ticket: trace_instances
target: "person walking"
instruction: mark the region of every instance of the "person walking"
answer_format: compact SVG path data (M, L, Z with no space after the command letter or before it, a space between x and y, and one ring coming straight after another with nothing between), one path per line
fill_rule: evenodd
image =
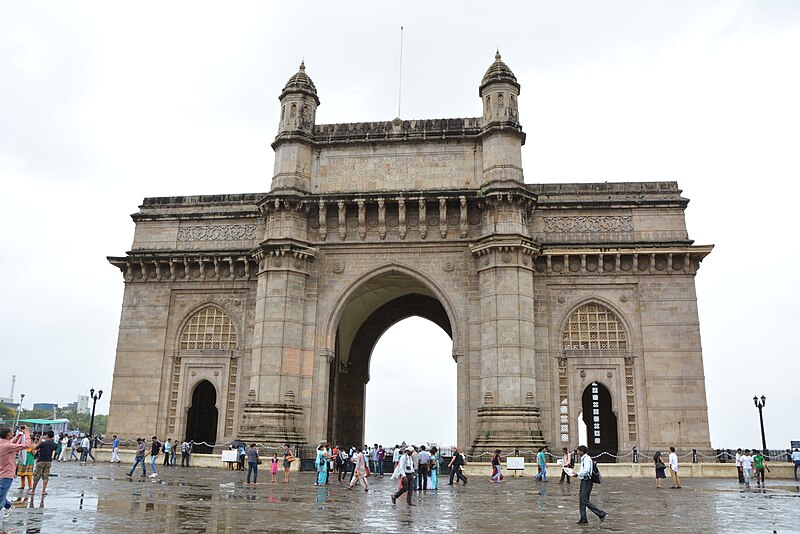
M354 457L354 474L347 488L348 490L352 490L354 485L358 482L360 484L364 487L365 492L369 490L369 485L367 479L367 460L365 454L360 447L356 449Z
M181 467L190 467L190 458L192 451L192 445L188 440L184 440L181 446L182 462Z
M34 448L34 454L38 454L38 458L35 466L33 478L33 485L28 493L34 496L39 480L43 480L42 495L47 495L47 487L49 480L49 476L52 464L54 452L59 445L54 441L54 432L50 430L46 432L44 439L37 444Z
M338 466L338 475L337 473L338 482L342 483L342 480L346 480L346 475L349 469L349 456L347 452L344 448L340 448L338 452L337 458Z
M91 443L88 434L85 434L83 438L81 439L80 444L80 461L81 465L85 465L89 454L89 450Z
M96 459L93 455L93 449L97 447L97 444L98 440L97 436L89 436L89 445L88 449L87 456L92 459L92 463L96 463Z
M656 451L653 457L654 464L655 468L656 488L661 489L662 488L661 481L666 478L665 470L666 466L663 462L661 453L660 451Z
M422 491L428 491L428 478L430 471L430 454L426 449L425 445L422 445L418 454L418 469L417 473L418 479L418 483L417 488Z
M491 482L499 483L502 482L501 457L501 449L496 449L491 461L492 469Z
M765 479L765 469L769 472L769 468L767 465L765 456L759 451L754 451L753 461L755 468L755 476L757 483L759 487L763 487Z
M562 450L562 469L559 484L563 484L566 480L567 485L571 483L570 478L571 478L563 468L570 468L574 467L572 456L568 449L565 446Z
M450 476L448 485L453 485L454 477L461 481L466 485L469 482L462 472L462 466L466 464L462 453L455 447L453 447L453 456L449 464L450 470Z
M291 463L295 461L295 459L293 452L290 448L288 444L285 444L284 447L283 466L284 470L284 483L289 483Z
M8 501L7 496L15 478L15 458L17 453L24 450L29 446L24 442L25 437L21 431L12 436L13 432L10 427L2 427L0 430L0 503L3 509L3 519L7 519L10 515L12 510L12 503Z
M253 474L253 486L257 485L257 481L259 457L258 450L255 443L251 443L246 452L247 464L248 464L247 475L247 485L250 485L251 473ZM274 480L274 473L273 475L273 482Z
M60 439L61 445L61 449L60 453L58 457L58 461L61 462L67 461L70 441L69 437L65 434L62 434Z
M392 504L396 504L397 499L405 492L408 506L415 506L412 502L412 496L414 485L415 474L414 467L414 463L412 455L414 451L413 446L407 446L405 453L401 457L395 470L392 476L393 479L405 478L401 488L396 492L391 495Z
M112 454L111 458L110 463L121 463L121 460L118 454L119 446L120 441L117 435L113 435L112 450Z
M800 449L795 448L791 455L791 459L793 463L794 469L794 478L797 482L798 478L798 468L800 468Z
M670 447L669 461L670 475L672 479L673 485L670 489L680 489L681 487L680 481L678 475L678 459L674 445Z
M72 436L70 443L70 448L71 450L70 454L69 461L73 461L73 458L77 461L81 460L77 454L76 454L78 446L79 446L80 440L77 436Z
M750 487L750 481L752 477L752 471L753 459L750 454L751 450L746 449L740 459L742 464L743 474L744 472L745 487Z
M547 449L546 447L540 447L537 456L537 463L539 471L535 478L538 480L545 482L547 481L546 459Z
M164 457L163 464L165 466L169 466L170 455L172 447L171 438L167 438L164 443L162 447Z
M143 438L139 437L141 438L137 438L137 447L135 452L135 456L133 465L130 470L127 474L128 477L132 477L133 473L138 465L141 464L142 468L142 476L147 476L145 463L144 458L145 457L146 445Z
M430 490L438 490L438 476L440 465L440 457L439 452L437 447L433 446L431 449L430 472Z
M740 484L744 484L744 476L742 464L741 462L742 450L741 448L738 448L735 457L735 464L737 469L738 479Z
M402 453L400 447L397 443L394 447L393 452L393 465L394 469L396 469L399 463Z
M150 455L151 455L150 463L151 465L151 474L148 476L151 478L157 478L156 466L156 462L161 450L161 444L158 440L156 435L152 436L151 449Z
M579 472L572 475L580 479L579 505L580 518L577 524L587 524L588 520L586 512L587 508L600 518L600 524L604 521L608 514L590 501L593 484L592 476L594 469L593 461L588 453L588 448L583 445L579 445L578 450L580 465Z
M412 459L414 463L414 469L417 474L419 471L419 453L416 447L411 446L415 449L412 453ZM414 491L419 490L418 481L417 477L414 480Z

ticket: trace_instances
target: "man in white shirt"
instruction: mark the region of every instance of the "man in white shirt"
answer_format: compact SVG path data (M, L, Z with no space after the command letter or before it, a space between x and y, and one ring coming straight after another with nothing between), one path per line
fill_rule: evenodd
M587 508L600 518L601 523L604 521L608 514L589 501L593 487L593 482L591 477L593 469L593 462L591 458L588 454L588 448L582 444L578 448L578 453L580 464L580 470L576 473L573 472L573 476L580 479L579 505L580 517L578 524L587 524L588 520L586 512Z
M752 474L752 469L753 459L748 448L741 457L740 460L742 464L742 468L744 472L745 487L749 487Z
M739 481L740 484L744 483L744 477L742 465L741 460L742 452L742 448L738 448L736 453L735 460L735 464L737 469Z
M411 502L414 485L415 476L414 461L411 454L415 452L413 447L409 446L401 457L397 467L392 477L394 479L405 477L405 481L402 488L391 496L393 505L399 497L405 492L407 496L407 503L410 507L415 505Z
M678 460L676 452L674 447L670 447L669 462L670 474L672 479L673 485L670 489L681 489L680 481L678 477Z
M396 444L393 450L393 462L394 468L397 468L397 466L400 460L402 452L399 445Z
M430 474L429 466L431 455L423 444L418 455L418 490L427 491L427 482Z

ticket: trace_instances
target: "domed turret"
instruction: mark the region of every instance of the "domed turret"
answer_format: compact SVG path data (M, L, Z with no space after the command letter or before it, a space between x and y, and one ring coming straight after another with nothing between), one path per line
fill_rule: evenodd
M525 136L519 123L518 116L517 100L520 93L520 85L511 69L502 60L498 50L495 55L495 61L490 65L482 79L479 89L479 94L483 102L482 137L484 170L482 180L484 186L498 187L503 184L511 184L516 185L524 182L521 161L521 147L525 140Z
M484 125L494 122L518 122L517 99L520 92L520 86L514 74L508 66L501 60L501 56L498 49L495 55L495 60L486 71L479 88L479 92L484 104Z
M284 132L303 131L312 133L315 121L316 108L320 103L314 83L305 71L305 64L301 62L298 72L291 76L284 87L279 97L281 104L281 116L279 128L279 135Z
M498 49L495 55L495 60L487 70L481 82L479 93L483 91L484 87L491 83L502 82L509 83L516 87L518 93L520 88L520 87L514 74L508 66L501 60L501 56Z
M298 71L288 79L279 97L281 105L279 128L272 146L275 151L274 170L272 182L272 191L291 191L297 193L304 193L310 191L310 174L316 112L319 102L315 85L306 72L305 63L301 62Z

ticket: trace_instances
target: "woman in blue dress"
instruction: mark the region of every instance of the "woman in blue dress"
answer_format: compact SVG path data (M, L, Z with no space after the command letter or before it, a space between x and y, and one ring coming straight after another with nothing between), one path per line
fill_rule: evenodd
M317 480L314 485L325 485L327 482L328 469L327 460L327 455L324 446L320 445L318 448L315 464L318 473Z
M431 459L430 480L429 489L434 490L438 490L438 483L439 457L438 448L434 446L431 450Z

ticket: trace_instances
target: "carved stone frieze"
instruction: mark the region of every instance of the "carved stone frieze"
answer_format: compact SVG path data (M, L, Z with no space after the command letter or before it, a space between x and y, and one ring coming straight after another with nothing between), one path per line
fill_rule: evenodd
M189 226L178 228L178 241L207 241L230 240L248 240L257 238L256 231L258 225L217 225Z
M633 232L633 222L631 216L580 216L568 217L544 217L544 232L567 232L571 233L590 232Z

